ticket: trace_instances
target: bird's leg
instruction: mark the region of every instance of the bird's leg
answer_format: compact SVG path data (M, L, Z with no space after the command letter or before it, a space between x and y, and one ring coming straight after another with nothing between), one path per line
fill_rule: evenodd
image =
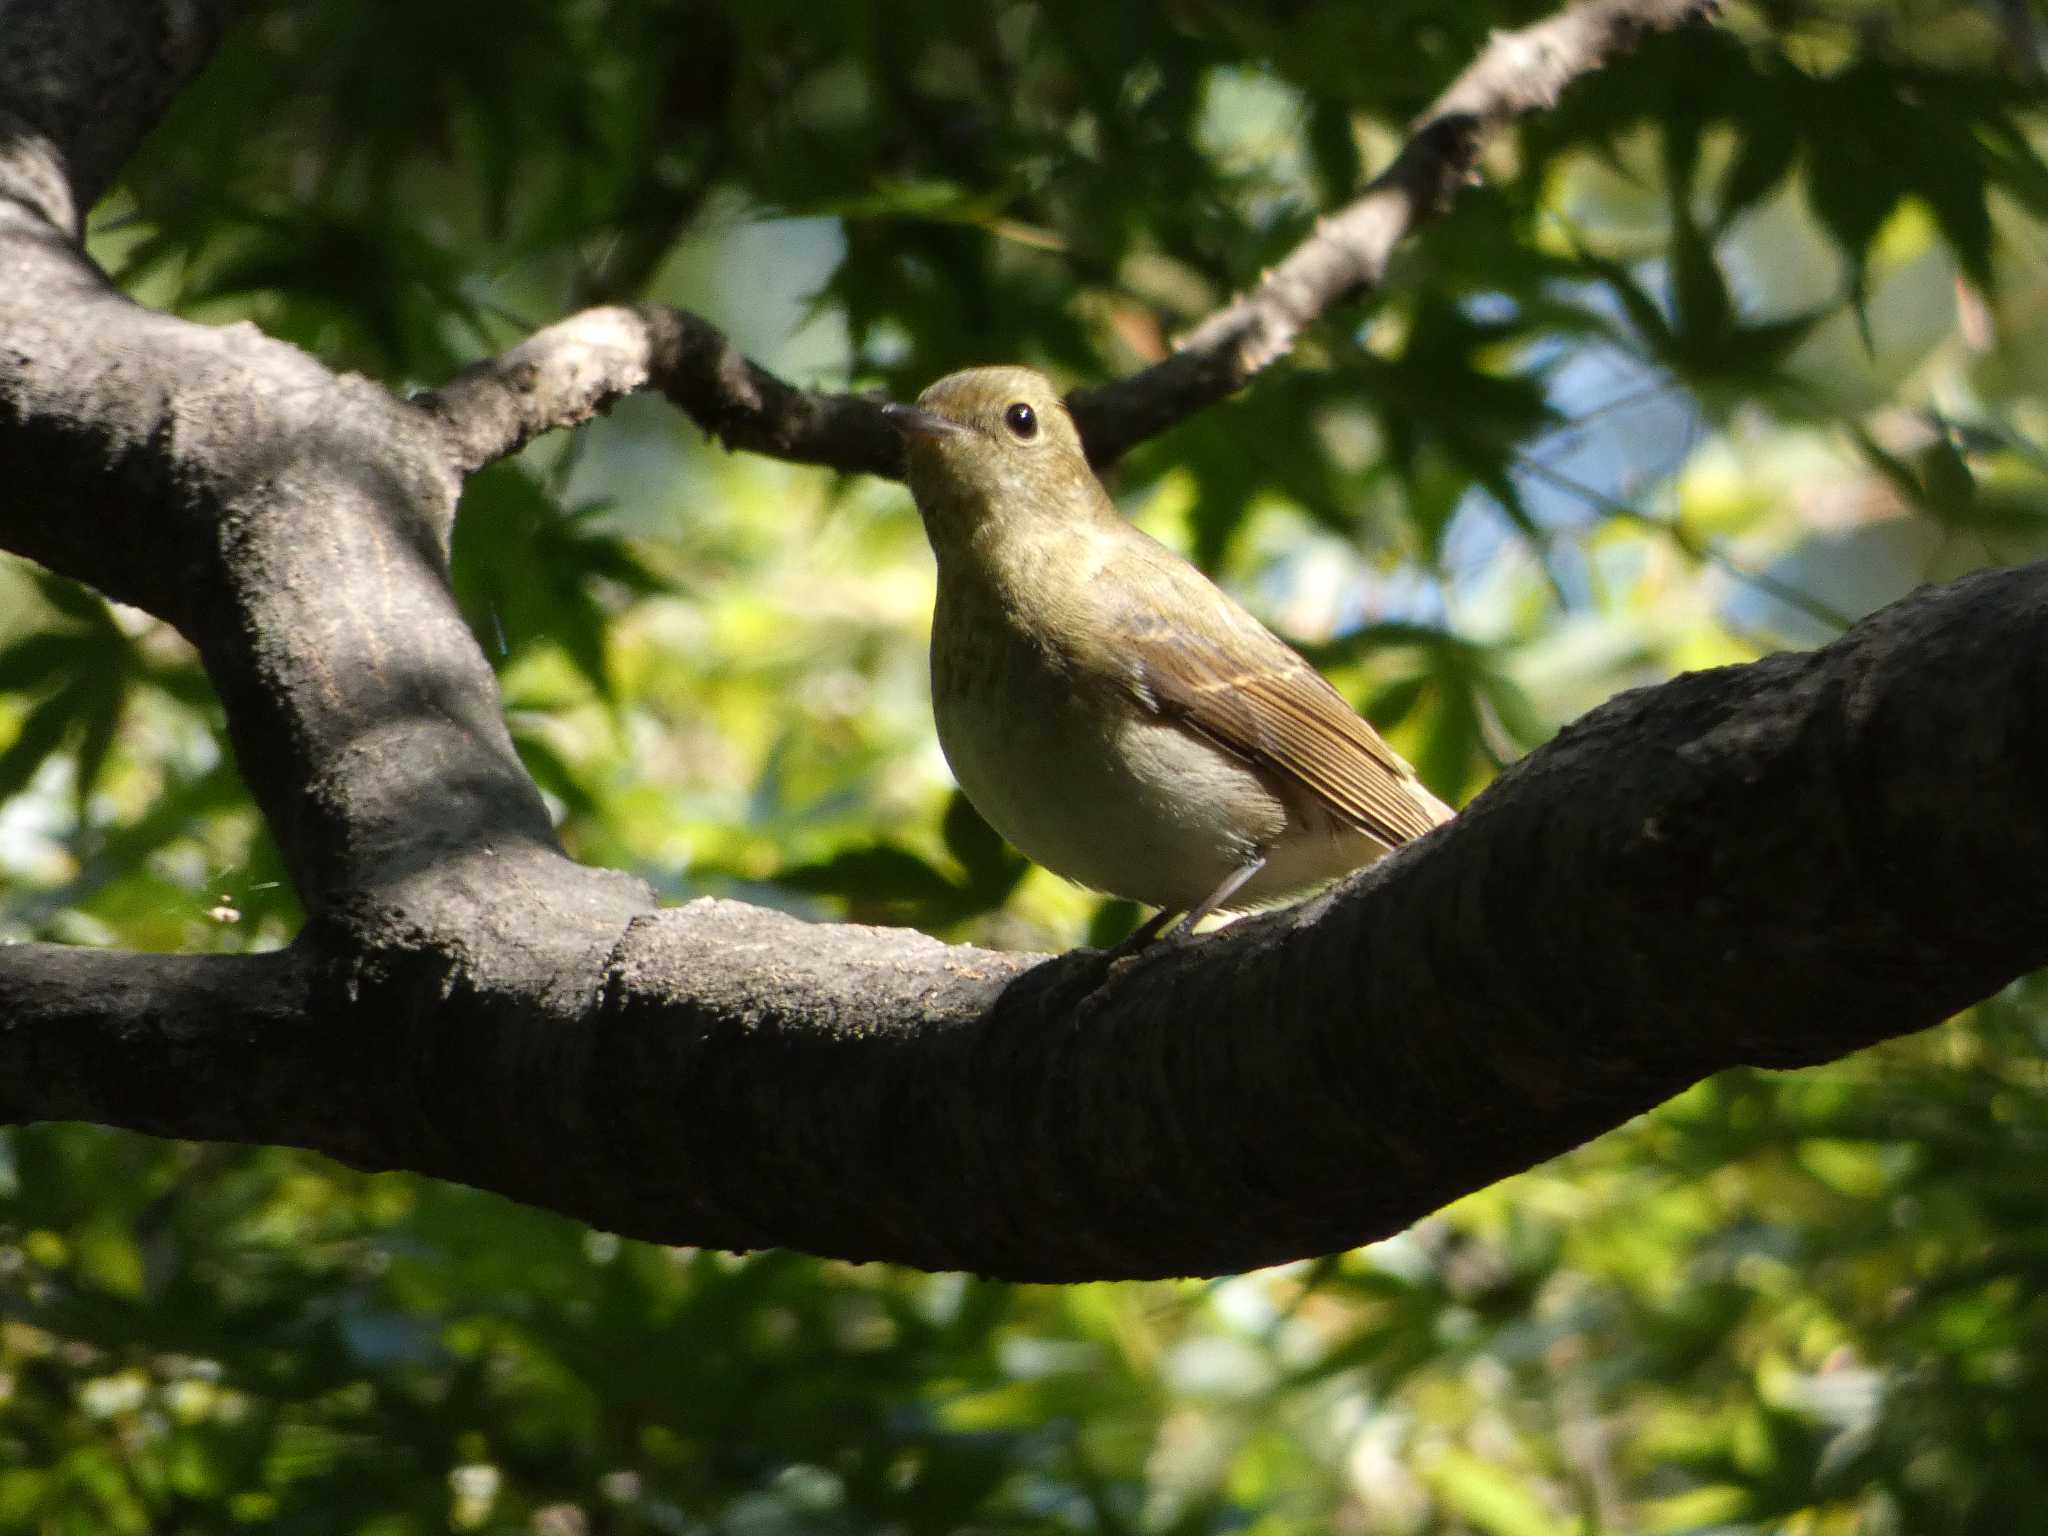
M1116 946L1099 954L1097 962L1100 968L1097 987L1127 961L1157 940L1173 914L1173 909L1165 908L1156 912ZM1177 937L1187 933L1199 922L1225 903L1266 865L1267 855L1261 854L1233 871L1206 899L1190 910L1172 930L1172 936Z
M1173 909L1162 909L1148 918L1122 940L1110 948L1091 953L1087 967L1081 973L1086 979L1079 996L1091 995L1107 982L1114 973L1157 940L1163 927L1173 915Z
M1105 953L1105 963L1112 964L1116 961L1137 953L1156 941L1164 927L1173 915L1172 909L1161 909L1143 922L1121 941Z
M1235 870L1206 898L1187 913L1173 929L1169 937L1180 937L1190 933L1199 922L1231 899L1244 885L1264 868L1267 862L1267 854L1262 853Z

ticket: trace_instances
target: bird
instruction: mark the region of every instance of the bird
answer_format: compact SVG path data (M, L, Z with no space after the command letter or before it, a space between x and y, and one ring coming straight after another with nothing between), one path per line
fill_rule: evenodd
M1315 668L1191 564L1122 517L1088 462L1078 427L1057 388L1041 373L1022 366L985 366L947 374L909 405L891 402L881 409L903 438L905 477L937 562L930 654L932 702L939 745L960 788L984 820L1031 860L1077 884L1159 910L1135 937L1148 943L1175 912L1179 937L1210 915L1264 908L1349 873L1449 820L1454 813Z

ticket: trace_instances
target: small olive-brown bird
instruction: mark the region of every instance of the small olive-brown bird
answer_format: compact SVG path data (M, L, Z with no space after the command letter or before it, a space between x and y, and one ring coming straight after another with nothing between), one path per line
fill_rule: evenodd
M938 563L930 664L937 735L958 784L988 823L1031 859L1074 882L1160 909L1185 913L1180 932L1210 913L1265 905L1363 866L1454 814L1323 677L1199 571L1122 518L1089 466L1077 429L1056 388L1035 370L993 366L954 373L928 387L915 405L883 408L906 441L906 476Z

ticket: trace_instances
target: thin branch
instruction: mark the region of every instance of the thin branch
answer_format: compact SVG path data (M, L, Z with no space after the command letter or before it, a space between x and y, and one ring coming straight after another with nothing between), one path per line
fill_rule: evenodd
M1174 355L1131 377L1100 388L1078 392L1072 403L1095 461L1103 464L1241 388L1258 372L1289 352L1305 327L1338 305L1357 298L1382 281L1393 252L1412 232L1444 212L1472 175L1485 140L1515 117L1553 106L1569 83L1631 52L1647 37L1713 17L1720 0L1583 0L1556 15L1518 31L1500 32L1420 119L1397 157L1353 204L1319 221L1313 233L1263 276L1255 288L1203 320L1179 344Z
M504 355L478 363L441 388L416 397L414 403L438 421L448 441L451 464L462 476L506 456L547 431L586 420L625 395L649 387L660 391L724 444L792 461L894 478L900 475L901 441L872 400L798 390L746 359L719 329L693 314L666 305L589 309L541 331Z
M1676 517L1660 517L1608 495L1560 470L1532 458L1523 458L1515 465L1518 472L1525 473L1579 499L1607 517L1661 534L1693 562L1712 565L1734 580L1816 621L1826 629L1841 634L1855 620L1820 597L1763 570L1755 569L1731 555L1710 540L1695 535Z
M1855 621L1851 616L1828 601L1764 570L1757 569L1727 553L1718 543L1692 533L1677 518L1660 518L1645 512L1627 513L1628 520L1665 535L1680 551L1695 561L1710 564L1739 583L1745 585L1818 623L1825 630L1842 633Z
M1486 138L1517 117L1552 105L1571 82L1630 52L1646 37L1711 17L1720 0L1583 0L1541 23L1499 34L1422 117L1398 156L1355 202L1327 217L1250 291L1201 321L1162 362L1113 384L1075 392L1068 401L1098 467L1240 389L1259 371L1288 353L1309 323L1381 282L1394 249L1416 229L1443 212L1470 177ZM891 477L900 475L900 446L872 400L799 390L747 360L718 329L694 314L662 306L590 310L549 328L501 357L484 361L416 402L436 418L449 440L449 460L464 475L514 451L547 430L580 422L632 391L656 387L725 444L799 462Z

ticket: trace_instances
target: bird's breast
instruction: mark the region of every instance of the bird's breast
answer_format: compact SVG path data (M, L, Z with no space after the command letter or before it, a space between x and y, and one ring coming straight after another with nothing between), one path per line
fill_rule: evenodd
M1200 737L1144 711L1122 681L1052 635L1023 631L1003 616L955 608L942 598L935 616L932 653L934 711L941 747L963 792L995 829L1033 860L1077 883L1152 905L1184 910L1205 898L1224 878L1282 835L1289 819L1286 807L1253 769Z

